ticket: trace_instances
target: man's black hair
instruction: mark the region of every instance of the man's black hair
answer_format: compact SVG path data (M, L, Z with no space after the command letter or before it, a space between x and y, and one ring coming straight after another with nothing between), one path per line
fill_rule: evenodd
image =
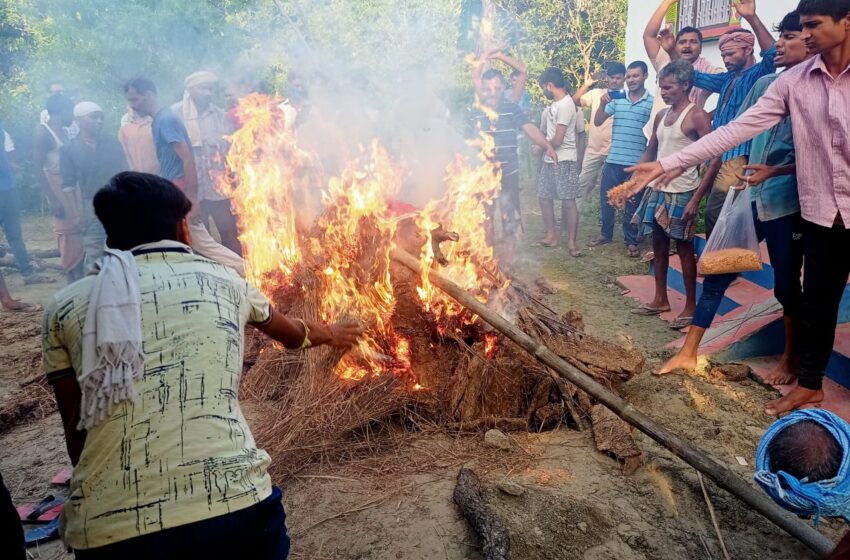
M490 68L484 72L482 76L482 80L491 80L496 78L504 80L504 76L500 70L494 68Z
M843 451L839 443L826 428L811 420L805 420L787 427L777 434L768 445L768 454L770 458L770 471L776 473L783 471L800 480L804 479L813 482L834 478L837 474L843 458Z
M634 69L640 69L643 74L648 74L648 67L646 63L642 61L636 61L629 64L628 68L629 70Z
M139 245L165 240L177 240L178 226L191 210L191 203L184 193L171 182L156 175L136 172L123 172L114 176L107 185L100 189L94 197L93 204L96 215L103 225L111 248L122 250L128 250Z
M688 26L683 28L678 32L676 36L676 40L679 41L683 35L690 34L697 34L699 42L701 45L704 41L704 37L702 31L692 26Z
M73 101L69 97L64 94L58 93L60 94L54 94L49 96L46 103L46 108L49 115L60 115L69 113L73 113L74 105Z
M557 88L562 89L566 89L566 80L563 73L560 69L553 67L549 67L542 72L538 80L539 85L543 88L546 84L551 83Z
M606 67L606 72L608 76L619 75L626 75L626 68L624 64L619 62L610 62Z
M850 0L802 0L798 6L797 11L801 16L817 16L815 15L830 16L836 22L846 17L850 12Z
M141 94L149 92L156 94L158 93L156 86L152 80L144 77L136 77L127 82L124 87L125 93L129 92L129 89L132 88Z
M777 33L792 32L802 32L803 29L799 12L795 10L787 14L778 25L773 28Z

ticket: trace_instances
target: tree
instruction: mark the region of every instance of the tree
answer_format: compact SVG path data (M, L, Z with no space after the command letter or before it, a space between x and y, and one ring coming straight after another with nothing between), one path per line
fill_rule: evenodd
M515 14L526 36L519 46L520 51L528 64L531 76L538 74L548 66L560 67L575 85L580 85L593 70L612 60L622 60L625 48L625 33L627 14L627 0L498 0L499 5Z

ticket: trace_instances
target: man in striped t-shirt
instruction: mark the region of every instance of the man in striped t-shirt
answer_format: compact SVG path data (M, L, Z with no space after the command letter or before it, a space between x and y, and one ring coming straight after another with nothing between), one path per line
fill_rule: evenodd
M494 152L491 157L501 172L501 191L499 195L499 206L503 225L502 236L505 241L511 243L519 232L521 222L518 145L517 133L522 131L554 162L558 161L557 154L538 127L529 122L529 117L518 105L504 99L505 85L504 76L497 69L490 69L483 73L477 92L483 107L474 107L470 109L467 134L469 138L476 138L483 133L491 136L495 144ZM492 219L488 225L488 238L493 239L493 226Z
M647 140L643 130L650 118L655 98L647 91L645 85L648 75L648 66L643 62L637 61L629 65L626 75L627 92L609 92L602 96L600 108L595 115L595 126L601 126L609 118L613 117L612 145L604 168L600 193L602 224L600 236L589 245L596 246L607 244L613 240L615 209L608 203L607 194L611 189L628 180L631 175L624 170L641 160L647 146ZM627 202L623 224L624 239L631 257L640 257L638 248L639 238L637 226L630 222L640 201L636 196Z

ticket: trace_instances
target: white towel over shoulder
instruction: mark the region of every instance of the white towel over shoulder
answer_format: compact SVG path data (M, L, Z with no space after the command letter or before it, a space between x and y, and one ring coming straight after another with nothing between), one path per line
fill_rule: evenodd
M95 267L96 277L93 284L83 330L82 353L82 371L79 379L82 395L79 429L89 429L103 421L115 404L125 401L132 401L136 399L135 381L143 376L144 366L141 308L141 299L138 269L132 252L107 249L103 258Z

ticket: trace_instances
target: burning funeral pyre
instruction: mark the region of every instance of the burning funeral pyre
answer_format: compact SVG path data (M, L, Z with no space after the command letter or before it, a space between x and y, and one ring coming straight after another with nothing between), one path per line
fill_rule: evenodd
M565 422L582 429L589 424L593 403L586 395L549 371L429 282L427 271L433 267L481 301L500 312L586 374L611 387L642 371L644 356L584 334L579 316L560 316L537 299L530 289L504 276L487 235L488 212L499 192L499 174L485 156L493 148L489 135L482 135L479 159L457 158L445 172L446 195L419 210L396 201L403 179L403 170L376 141L363 157L323 184L321 167L314 155L300 150L275 99L256 94L242 99L237 113L243 126L234 134L221 189L230 195L241 227L247 275L284 314L324 322L358 320L368 327L358 347L344 355L333 349L320 348L295 354L255 336L248 350L243 388L258 410L255 436L273 458L273 474L280 480L322 456L350 457L373 445L370 434L389 421L415 428L430 425L463 430L498 425L534 429L553 428ZM423 273L418 274L392 260L396 248L420 257Z

